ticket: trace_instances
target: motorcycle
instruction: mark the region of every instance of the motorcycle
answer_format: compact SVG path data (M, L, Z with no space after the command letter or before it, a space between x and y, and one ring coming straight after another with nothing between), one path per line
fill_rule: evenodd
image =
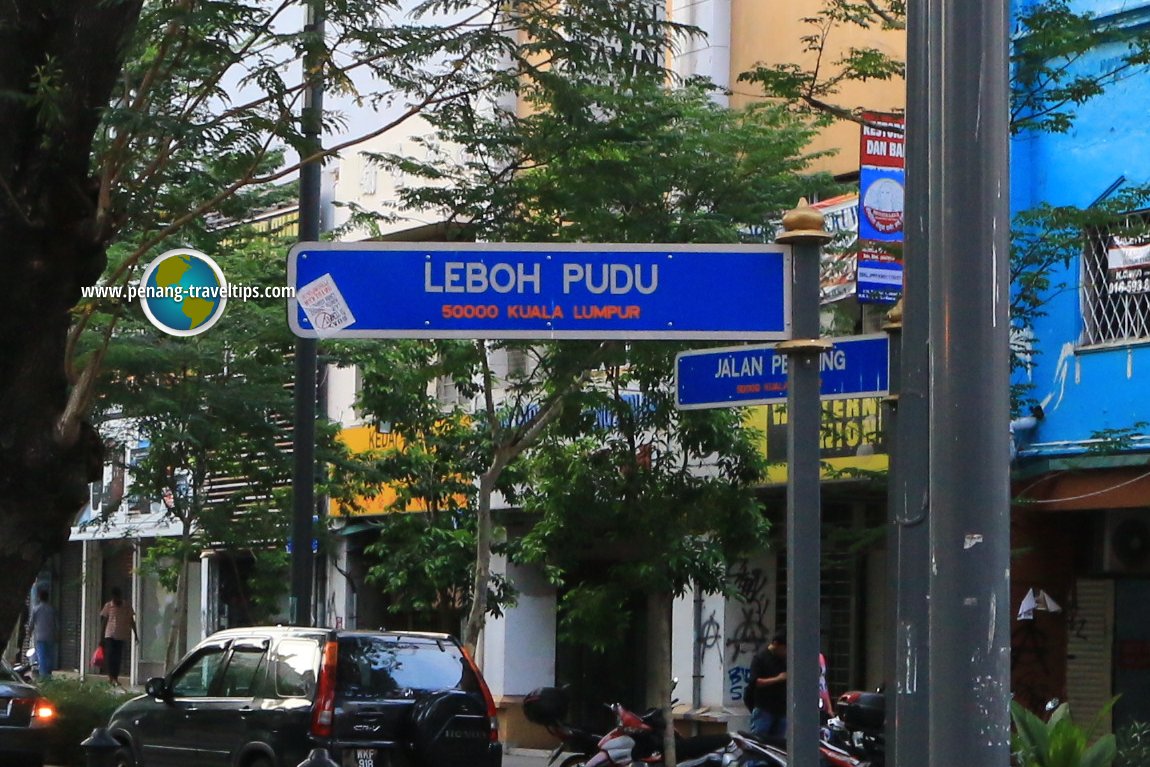
M856 758L856 763L869 767L885 767L885 699L882 693L851 691L840 696L837 708L838 716L828 721L824 729L824 741Z
M641 714L637 714L616 703L610 706L616 718L616 727L600 739L597 752L582 767L629 767L634 764L647 765L661 765L663 761L662 751L665 722L661 709L652 708ZM676 761L679 767L717 767L734 764L735 753L730 735L724 734L685 737L675 734Z
M38 675L38 663L36 657L36 653L34 648L28 648L24 654L24 660L12 666L13 671L21 677L25 682L34 683L35 679Z
M883 694L853 691L840 696L837 708L839 715L827 721L821 731L819 744L820 764L824 767L883 767L885 763L885 704ZM745 731L732 735L732 742L739 752L731 763L739 765L755 765L759 767L786 767L789 762L784 740L777 738L761 738Z
M602 737L584 728L574 726L564 721L567 714L568 704L566 688L544 687L535 689L525 696L523 704L524 714L528 720L545 728L559 743L549 755L548 767L555 763L557 759L566 754L559 767L582 767L598 750L598 743Z

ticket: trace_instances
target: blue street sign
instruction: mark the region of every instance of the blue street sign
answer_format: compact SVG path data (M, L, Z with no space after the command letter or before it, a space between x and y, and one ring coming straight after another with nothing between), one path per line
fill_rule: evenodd
M683 352L676 357L676 405L681 409L698 409L779 403L787 400L787 356L776 351L773 345L749 345ZM820 355L820 393L822 400L885 395L889 389L889 340L886 333L830 339L835 346Z
M447 243L301 243L292 248L288 261L288 284L296 290L288 308L291 329L301 337L592 339L616 338L782 340L790 338L790 249L779 245L683 245Z

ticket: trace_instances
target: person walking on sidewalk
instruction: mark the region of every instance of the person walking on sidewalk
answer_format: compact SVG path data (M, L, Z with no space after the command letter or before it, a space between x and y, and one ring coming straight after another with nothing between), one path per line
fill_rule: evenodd
M28 629L32 639L37 663L37 675L41 680L50 678L55 667L57 644L57 624L56 613L49 601L49 590L45 587L40 587L37 592L37 602L31 610Z
M125 649L133 636L139 641L134 612L133 608L123 600L122 592L118 586L111 589L111 599L101 608L100 617L104 622L103 639L105 669L110 683L114 686L120 686L119 677Z

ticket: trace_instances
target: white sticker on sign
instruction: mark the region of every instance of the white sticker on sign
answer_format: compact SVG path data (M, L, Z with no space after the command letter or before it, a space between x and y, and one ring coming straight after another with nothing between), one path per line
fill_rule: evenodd
M296 295L297 301L319 337L332 335L357 321L329 272L300 288Z

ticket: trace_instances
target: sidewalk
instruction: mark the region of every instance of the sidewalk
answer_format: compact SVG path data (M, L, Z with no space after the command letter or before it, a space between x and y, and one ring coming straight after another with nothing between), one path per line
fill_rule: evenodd
M550 752L546 750L535 749L517 748L512 748L506 749L502 763L503 767L546 767Z

